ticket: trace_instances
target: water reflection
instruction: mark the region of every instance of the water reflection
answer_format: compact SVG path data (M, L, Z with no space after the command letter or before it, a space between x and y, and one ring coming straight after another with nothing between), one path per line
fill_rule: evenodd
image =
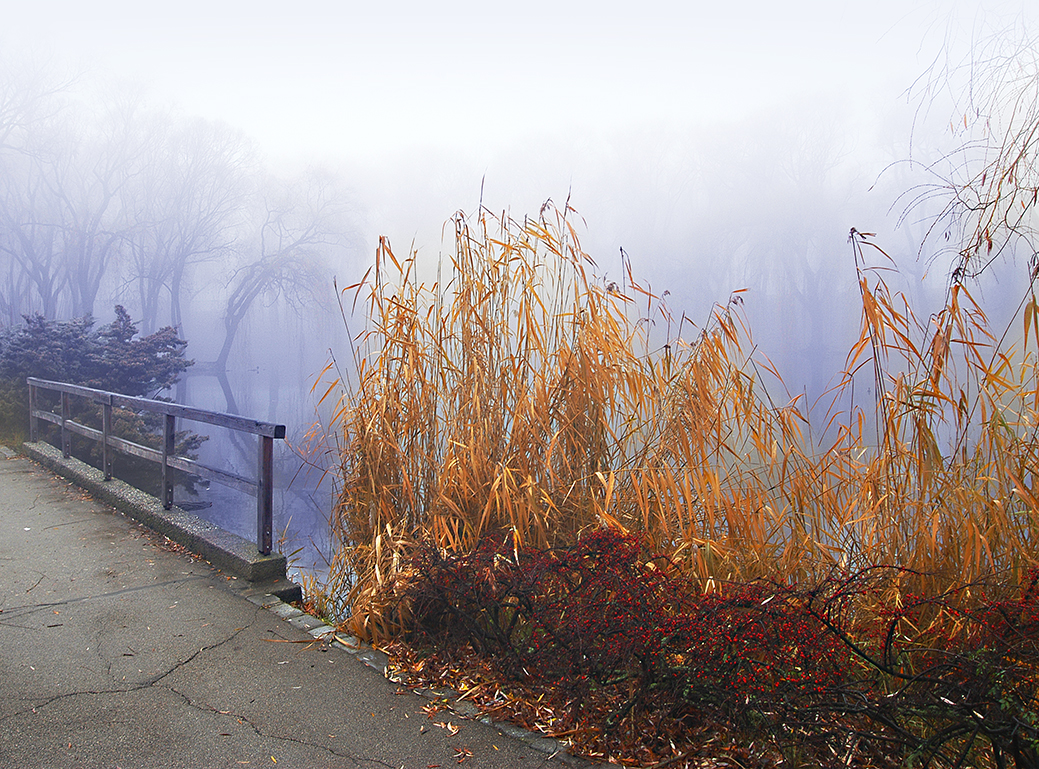
M304 459L300 453L306 434L318 419L315 400L307 383L279 380L270 369L261 366L250 369L239 369L220 376L207 373L190 373L178 387L176 400L182 404L204 409L226 412L286 425L286 441L275 441L274 470L274 536L276 549L288 556L295 566L320 572L329 554L328 517L332 504L333 492L331 478L320 465L321 457ZM196 496L177 488L177 503L225 529L252 541L256 539L256 497L213 482L206 487L198 487ZM257 477L259 438L199 422L177 424L178 430L191 429L209 438L199 450L199 461L206 465L252 479Z

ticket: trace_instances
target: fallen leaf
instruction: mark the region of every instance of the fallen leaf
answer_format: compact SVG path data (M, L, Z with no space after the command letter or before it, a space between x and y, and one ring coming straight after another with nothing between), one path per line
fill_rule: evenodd
M455 748L456 759L456 763L461 764L468 758L472 756L472 751L467 748Z

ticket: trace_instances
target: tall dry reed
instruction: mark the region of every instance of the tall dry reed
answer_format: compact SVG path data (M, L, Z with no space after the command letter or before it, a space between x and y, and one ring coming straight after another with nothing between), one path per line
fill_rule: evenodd
M367 279L346 290L366 304L368 327L356 341L356 384L345 391L336 414L341 431L341 492L332 523L339 544L331 578L339 611L350 611L355 631L375 641L395 636L407 622L392 597L415 543L431 541L445 550L467 551L489 534L540 547L570 543L583 528L607 525L641 533L704 584L764 577L793 582L884 563L905 567L901 589L926 592L1035 564L1039 506L1036 501L1039 305L1031 293L1022 304L1023 340L1010 345L988 328L985 314L962 285L954 285L944 309L922 323L867 259L887 259L868 235L851 231L862 300L862 326L824 424L812 426L802 404L765 391L779 376L755 350L736 299L714 309L702 329L679 323L689 337L654 338L647 318L667 309L629 273L621 286L597 280L579 242L571 211L548 208L521 222L481 210L475 218L454 217L454 252L424 281L415 254L400 260L383 239ZM872 374L875 399L867 405L855 404L855 383Z

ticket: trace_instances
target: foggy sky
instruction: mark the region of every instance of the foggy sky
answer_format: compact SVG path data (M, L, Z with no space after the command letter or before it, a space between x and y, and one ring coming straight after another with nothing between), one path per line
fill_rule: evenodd
M957 38L1031 7L1027 0L997 0L985 3L932 0L694 3L549 2L541 0L509 5L458 0L437 4L395 1L376 3L313 1L294 5L270 0L189 0L169 4L38 0L5 8L5 43L58 57L76 67L146 82L157 99L177 101L186 112L224 120L247 131L277 156L331 159L384 158L410 149L448 147L491 151L524 136L621 129L667 121L714 124L811 95L841 92L864 95L878 87L904 88L936 54L935 43L947 34Z
M341 171L355 198L360 255L341 269L354 270L374 252L378 235L388 235L397 249L436 254L444 220L457 210L473 211L479 203L517 215L536 212L543 200L570 201L588 223L583 243L607 276L619 272L618 249L624 246L640 276L658 287L666 283L680 309L697 318L735 289L749 287L748 300L766 320L780 312L776 297L803 289L803 276L817 273L835 297L852 287L846 240L849 227L876 231L908 261L915 257L911 231L894 232L892 207L903 185L919 181L884 169L907 157L914 129L922 155L941 153L946 116L937 108L933 136L922 129L918 107L905 93L928 67L965 56L972 41L1021 17L1036 19L1035 0L916 0L710 3L532 2L505 5L471 1L358 3L321 0L296 5L268 0L190 0L168 4L39 0L7 7L0 42L11 52L29 53L92 79L144 84L154 104L174 104L181 113L227 122L256 140L276 168L322 163ZM784 334L773 328L771 343L806 346L794 318Z

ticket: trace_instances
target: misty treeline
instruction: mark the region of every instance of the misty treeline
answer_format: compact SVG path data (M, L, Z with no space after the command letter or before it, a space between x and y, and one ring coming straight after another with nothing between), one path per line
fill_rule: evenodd
M37 314L54 319L109 315L115 303L125 306L146 336L168 325L183 335L186 318L207 317L208 360L198 361L196 369L218 374L225 371L246 316L260 304L312 305L331 289L331 260L346 241L346 199L337 177L312 170L288 180L271 174L245 136L225 125L184 117L149 105L139 89L125 86L87 89L82 82L36 65L0 59L0 326L16 325Z

